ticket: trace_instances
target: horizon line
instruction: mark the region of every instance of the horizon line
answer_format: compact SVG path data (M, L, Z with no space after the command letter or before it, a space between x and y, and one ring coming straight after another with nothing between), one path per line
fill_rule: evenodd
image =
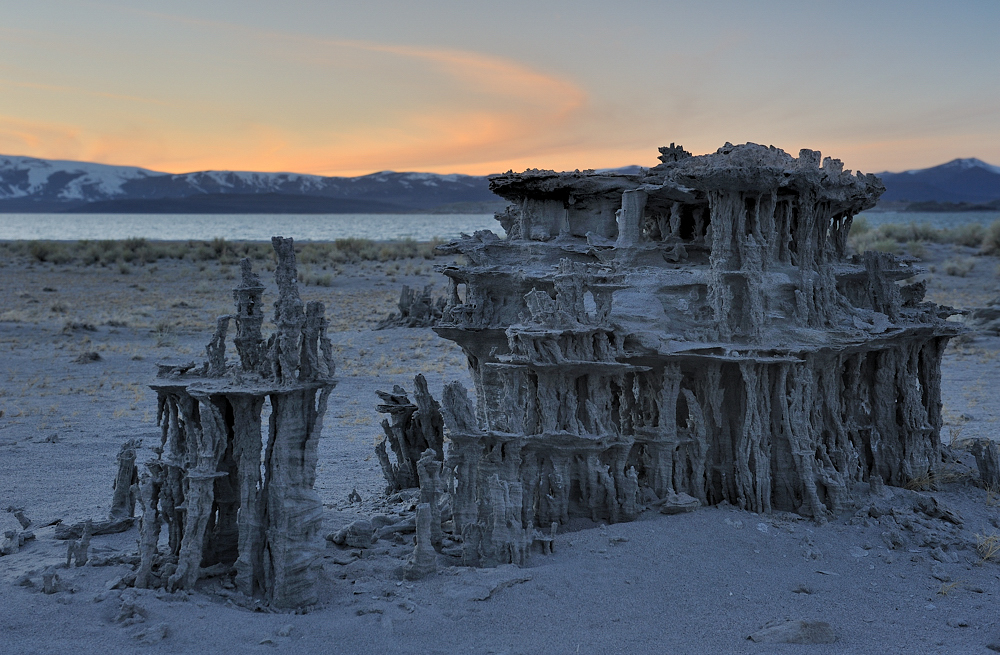
M358 178L385 173L400 174L426 174L442 176L457 175L467 177L488 177L517 171L512 169L484 174L477 174L457 172L441 173L428 170L402 170L384 169L356 175L326 175L315 173L306 173L284 170L260 170L217 168L209 168L175 172L158 170L134 164L115 164L97 161L70 159L49 158L30 155L20 155L0 153L0 158L13 158L62 163L95 165L113 168L128 168L137 169L160 175L180 176L211 172L277 175L292 175L322 178ZM991 168L1000 168L978 157L958 157L932 166L894 171L881 171L873 174L895 174L926 170L961 161L977 161ZM575 170L611 171L634 167L648 169L654 167L634 163L625 165L596 168L576 169ZM567 170L554 172L572 172Z

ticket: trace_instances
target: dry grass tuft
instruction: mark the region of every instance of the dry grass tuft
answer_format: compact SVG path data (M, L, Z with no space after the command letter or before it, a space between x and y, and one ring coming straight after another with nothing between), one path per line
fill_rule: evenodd
M976 544L976 549L980 559L978 563L981 564L988 561L997 561L1000 557L1000 536L994 532L988 535L975 534Z
M970 473L958 469L950 468L946 468L915 476L905 483L904 488L917 491L922 490L939 490L945 485L952 483L961 481L969 477Z
M1000 492L995 488L989 485L985 485L986 497L986 502L987 507L994 507L1000 504Z
M961 581L956 581L949 583L942 583L937 593L942 596L948 596L950 592L954 591L961 583Z

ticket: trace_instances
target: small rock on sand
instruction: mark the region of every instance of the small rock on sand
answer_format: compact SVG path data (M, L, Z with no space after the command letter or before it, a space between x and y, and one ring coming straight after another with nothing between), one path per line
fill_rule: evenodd
M760 630L752 634L747 638L757 643L783 643L806 644L817 644L834 643L837 638L833 629L828 623L820 621L813 622L800 620L770 622Z
M157 643L163 640L168 636L169 628L168 624L164 623L160 623L153 626L142 628L133 633L133 637L138 641L149 644Z
M370 520L364 519L360 519L346 526L338 531L327 536L326 539L338 545L342 545L354 548L368 548L372 545L375 532L375 528Z
M935 563L931 568L931 576L942 582L947 582L951 581L951 576L948 574L943 565L939 563Z
M664 514L670 515L693 511L701 505L699 500L683 492L672 493L660 503L659 511Z

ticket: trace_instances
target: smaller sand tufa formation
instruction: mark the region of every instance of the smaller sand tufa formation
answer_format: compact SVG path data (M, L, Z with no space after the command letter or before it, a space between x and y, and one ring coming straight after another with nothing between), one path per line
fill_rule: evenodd
M108 519L96 521L88 520L69 525L60 524L56 526L55 535L56 539L84 539L88 545L90 536L124 532L135 524L135 508L138 498L138 486L139 478L136 464L137 450L142 446L141 439L129 439L123 443L117 456L118 468L112 487L113 491L112 505Z
M444 424L439 405L429 392L426 379L419 373L415 378L415 402L410 402L406 390L396 385L391 393L375 391L383 402L377 406L377 411L389 415L381 424L386 438L376 445L375 451L388 484L386 490L387 494L418 486L420 479L418 462L429 448L434 453L438 461L444 461ZM395 464L391 461L386 448L387 442L395 457Z
M528 170L491 177L491 190L513 203L498 218L508 237L482 231L443 248L464 257L468 265L443 268L452 283L451 299L434 331L464 348L475 386L475 410L462 387L447 386L441 405L451 440L448 462L455 472L454 525L463 536L466 562L521 562L537 532L579 517L614 522L633 519L643 507L658 506L668 513L725 501L752 511L789 510L820 519L850 508L856 485L879 479L898 487L932 472L940 462L940 359L946 343L959 329L944 319L952 312L923 300L924 286L895 284L922 271L887 252L849 253L847 239L854 215L875 205L884 188L878 177L847 172L840 161L803 149L796 158L776 148L747 143L697 157L676 146L661 148L660 165L636 174Z
M441 319L446 302L444 297L433 298L433 285L427 285L419 294L408 286L404 284L397 304L399 312L394 312L380 321L375 329L379 330L400 327L412 328L425 327L431 327Z
M150 386L158 395L158 423L162 429L161 444L141 482L142 526L136 587L193 588L208 566L215 572L235 567L237 588L248 597L257 597L276 607L293 608L316 602L316 574L311 568L321 544L322 505L313 488L317 458L317 444L329 395L336 384L324 305L319 302L304 303L298 295L293 239L276 237L271 240L278 258L275 276L279 292L274 311L275 332L266 340L262 335L262 283L245 258L241 263L242 279L233 292L236 313L219 318L216 331L207 349L208 361L201 367L161 365L156 382ZM239 364L227 362L225 341L230 322L235 321ZM269 430L265 443L260 421L265 402L270 404ZM161 523L169 532L167 553L157 550Z

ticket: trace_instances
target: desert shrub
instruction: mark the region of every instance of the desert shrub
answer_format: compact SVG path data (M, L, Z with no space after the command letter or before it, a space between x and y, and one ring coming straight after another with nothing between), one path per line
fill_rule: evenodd
M937 242L941 242L945 236L943 231L933 227L927 223L916 223L912 222L908 224L885 224L879 227L879 231L883 238L889 239L893 239L899 242L922 241Z
M71 256L71 261L88 265L97 265L106 266L122 262L132 264L144 264L154 262L160 259L178 257L178 245L168 242L150 242L143 238L129 238L124 240L104 240L92 241L84 240L70 244Z
M902 250L900 243L897 240L889 238L881 238L873 241L868 249L872 250L886 252L895 254L899 254Z
M274 259L274 254L273 249L270 243L264 242L248 242L228 242L227 247L229 252L235 260L246 258L253 260Z
M223 256L227 250L227 243L225 239L220 237L214 237L210 245L215 254L216 258Z
M246 257L259 262L265 268L275 260L270 242L232 242L220 237L209 241L164 242L150 241L143 238L131 238L122 240L83 240L75 242L40 241L0 243L0 251L10 256L24 257L40 262L63 264L70 263L105 266L152 263L162 259L185 259L196 262L216 261L225 265L235 264L239 259ZM297 246L297 256L300 263L325 265L377 261L382 262L406 258L433 259L436 255L435 248L441 241L418 242L411 239L399 241L383 242L354 238L325 242L303 242Z
M911 241L903 244L903 248L906 252L908 254L918 259L926 259L928 252L925 243L921 241Z
M1000 254L1000 221L996 221L987 228L977 222L952 228L935 228L926 223L886 224L873 228L864 217L859 217L854 220L849 237L849 243L856 252L874 249L895 252L899 250L889 248L885 242L890 240L900 244L905 244L905 249L918 257L922 256L914 253L915 244L938 243L959 245L969 247L980 247L985 254ZM874 248L873 244L879 244L879 248Z
M190 260L198 262L211 261L216 259L218 255L211 244L203 242L195 242L193 241L189 243L189 249L186 255Z
M310 286L316 286L329 287L333 286L334 275L330 273L316 273L306 270L301 272L298 277L299 281L305 285Z
M902 248L899 242L895 239L886 237L882 235L881 229L875 229L856 235L852 232L849 238L849 244L854 251L859 253L871 250L887 252L897 254L901 252Z
M30 241L27 246L28 253L31 257L40 262L57 263L57 264L68 263L72 259L65 244L57 242L45 241Z
M156 259L149 244L145 238L128 238L123 241L115 242L116 248L120 253L121 260L127 262L137 262L144 263L152 261Z
M375 259L374 251L375 245L373 241L366 239L349 238L335 240L334 245L335 249L343 254L347 259L352 261L363 260L370 260Z
M972 258L963 258L959 259L950 259L944 262L942 266L945 273L950 276L965 277L974 269L976 261Z
M366 239L349 238L336 240L331 243L307 242L303 243L297 254L298 261L307 264L333 264L354 263L362 261L377 261L382 262L406 258L418 258L433 259L438 241L418 242L411 239L387 242L377 242Z
M984 227L978 223L972 223L945 231L947 242L970 247L978 247L982 245L984 239L985 233Z
M995 255L1000 254L1000 220L996 220L989 225L986 229L981 244L982 253L986 254Z
M849 236L859 236L871 231L872 227L867 218L863 216L858 216L853 219L849 234Z
M31 241L27 246L28 253L31 257L40 262L46 262L53 250L54 244L46 242Z
M102 259L103 251L99 244L84 240L77 243L77 260L86 265L92 265L101 263Z

